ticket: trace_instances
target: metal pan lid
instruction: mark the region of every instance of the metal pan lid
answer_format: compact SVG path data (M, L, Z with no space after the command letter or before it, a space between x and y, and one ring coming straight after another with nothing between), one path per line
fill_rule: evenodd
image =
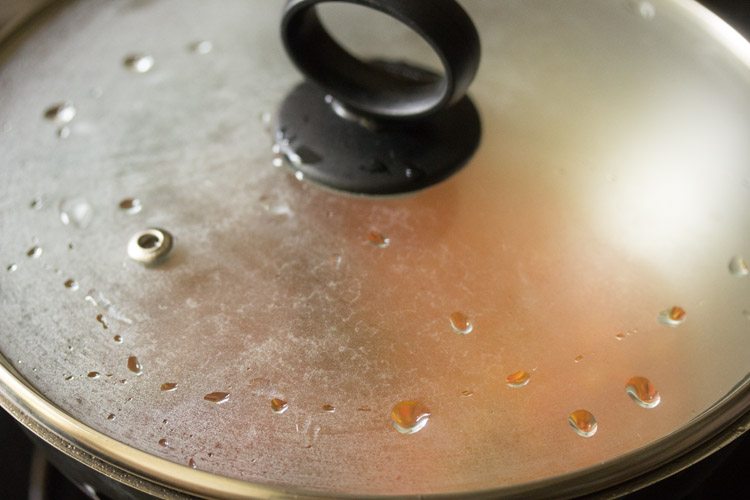
M742 37L704 8L691 1L466 1L461 4L475 24L482 44L482 62L468 94L481 117L481 143L463 169L425 189L396 196L353 196L312 183L274 132L281 103L302 78L285 53L278 31L283 4L256 0L185 0L101 2L82 0L54 4L35 15L0 46L0 228L0 389L0 403L51 443L121 480L128 474L179 491L208 496L298 494L342 495L591 493L643 476L745 422L750 357L750 47ZM402 54L433 62L432 49L407 27L365 9L343 5L321 5L323 21L343 44L366 58Z

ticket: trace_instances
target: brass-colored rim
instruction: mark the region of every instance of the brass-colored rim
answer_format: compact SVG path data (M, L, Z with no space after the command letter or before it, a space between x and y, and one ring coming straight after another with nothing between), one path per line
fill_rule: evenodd
M33 433L63 453L112 479L140 491L163 498L189 496L232 498L263 498L297 496L313 498L321 495L311 491L286 489L278 486L254 484L194 469L154 456L113 439L78 421L48 400L21 376L4 356L0 355L0 405ZM610 498L634 491L681 471L730 443L750 428L750 373L746 378L717 403L677 431L640 449L595 467L561 476L517 486L472 493L471 497L562 497L588 495ZM695 0L671 0L698 22L699 26L720 42L750 70L750 43L729 25ZM19 22L2 43L22 29L23 22Z

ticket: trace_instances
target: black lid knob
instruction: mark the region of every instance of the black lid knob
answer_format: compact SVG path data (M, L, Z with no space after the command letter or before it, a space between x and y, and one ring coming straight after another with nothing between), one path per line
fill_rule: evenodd
M323 27L314 6L332 0L290 0L286 6L282 23L282 37L289 56L304 74L349 108L369 115L386 118L416 117L425 115L455 103L464 96L478 69L480 57L480 45L478 33L464 9L453 0L344 0L345 2L364 6L384 13L405 24L421 36L435 51L443 66L444 76L415 79L381 65L365 62L353 56L338 44Z
M453 0L289 0L284 10L281 29L283 42L290 58L308 79L288 95L279 112L277 138L292 166L310 179L337 189L366 194L389 194L416 190L433 184L447 177L463 165L476 149L481 131L478 113L465 94L477 72L480 58L480 43L476 28L463 8ZM409 64L381 61L364 61L356 58L334 40L322 24L315 7L324 2L343 2L364 6L384 13L403 23L422 37L436 53L443 66L443 75Z

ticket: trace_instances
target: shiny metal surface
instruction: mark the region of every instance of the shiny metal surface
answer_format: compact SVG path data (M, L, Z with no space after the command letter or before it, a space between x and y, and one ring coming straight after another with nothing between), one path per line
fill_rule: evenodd
M742 38L697 4L679 1L639 2L464 1L481 34L485 57L471 95L483 114L484 142L471 164L449 181L411 196L383 199L356 198L326 191L274 168L267 115L300 78L284 57L276 31L281 3L186 1L69 2L51 9L4 45L0 60L0 145L4 182L0 188L0 257L5 270L0 277L0 350L7 361L0 374L5 402L117 468L182 491L268 495L275 489L333 494L422 494L492 490L521 493L542 481L553 492L556 483L591 488L604 471L617 480L686 452L692 435L711 436L738 419L747 408L745 379L750 361L750 278L730 274L730 258L750 254L750 91L750 50ZM397 25L371 23L386 35L378 48L369 43L355 20L361 11L334 11L338 35L361 52L379 55L410 48L418 56L425 50ZM178 242L168 262L148 269L127 258L129 236L150 226L169 228ZM431 409L430 423L414 435L399 435L389 424L389 412L400 400L418 400ZM633 404L624 387L632 376L645 376L658 388L662 402L651 410ZM43 116L49 105L72 101L78 109L66 135ZM567 424L568 413L582 407L597 417L598 432L582 439ZM687 319L674 329L659 323L659 313L673 306L684 308ZM145 73L130 71L123 61L140 52L154 57L155 65ZM456 310L468 315L474 329L457 336L448 320ZM532 374L528 385L510 389L505 378L520 369ZM120 201L135 196L143 203L138 214L119 209ZM200 55L189 48L200 39L212 41L214 50ZM288 400L289 410L274 415L271 398ZM211 392L230 393L219 406L203 399ZM60 211L87 215L63 224ZM142 374L127 369L131 355L138 358ZM160 391L163 383L177 383L176 391Z

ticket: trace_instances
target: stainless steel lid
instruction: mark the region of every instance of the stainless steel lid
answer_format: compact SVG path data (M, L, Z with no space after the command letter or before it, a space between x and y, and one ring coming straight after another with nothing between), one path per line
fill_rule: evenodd
M482 117L482 143L472 161L455 176L427 190L399 197L359 197L333 192L299 178L273 149L272 121L281 99L301 78L283 52L277 31L282 4L256 0L183 0L102 2L79 0L49 6L6 39L0 50L0 145L4 181L0 189L0 306L0 402L55 446L125 482L135 477L198 495L269 495L280 492L363 495L465 493L591 492L639 476L680 456L726 428L736 429L746 411L750 349L750 222L750 48L744 38L694 1L464 1L482 39L483 61L470 94ZM431 52L407 28L360 9L340 7L322 12L336 36L365 57L404 53L428 61ZM175 237L167 259L147 267L127 253L132 236L156 227Z

